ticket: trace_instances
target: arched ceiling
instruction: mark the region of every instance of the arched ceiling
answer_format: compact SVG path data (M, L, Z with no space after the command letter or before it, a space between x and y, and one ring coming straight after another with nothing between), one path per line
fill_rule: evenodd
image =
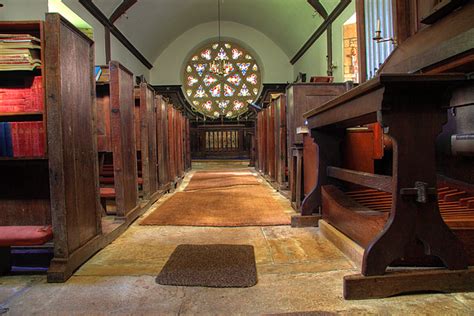
M146 58L153 62L172 41L184 32L202 23L216 21L216 36L217 34L217 0L139 0L128 11L115 22L116 26L135 46ZM313 33L323 20L305 0L221 0L221 20L235 22L250 26L264 33L287 53L289 59L296 53ZM122 2L122 0L92 0L108 18ZM321 2L329 14L337 4L339 0L322 0Z

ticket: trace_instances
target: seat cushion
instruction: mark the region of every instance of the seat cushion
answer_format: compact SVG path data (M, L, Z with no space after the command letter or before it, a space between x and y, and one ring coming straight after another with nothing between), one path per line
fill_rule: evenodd
M26 246L41 245L49 241L53 238L52 227L50 226L0 226L0 247L15 246Z
M113 188L100 188L100 197L103 198L115 198L115 189Z

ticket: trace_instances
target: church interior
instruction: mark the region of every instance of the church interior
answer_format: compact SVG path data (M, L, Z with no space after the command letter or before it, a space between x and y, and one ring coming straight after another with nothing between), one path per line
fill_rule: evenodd
M0 241L0 315L197 315L473 315L474 305L474 0L0 0Z

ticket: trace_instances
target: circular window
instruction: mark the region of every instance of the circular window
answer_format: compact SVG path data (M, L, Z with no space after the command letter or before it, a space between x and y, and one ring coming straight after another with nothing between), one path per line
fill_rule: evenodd
M261 90L261 81L260 70L254 57L244 49L235 43L227 42L221 42L207 45L197 50L186 63L183 76L183 87L184 93L188 101L195 110L210 118L218 118L222 116L229 118L235 118L245 113L248 109L248 103L254 102L257 98Z

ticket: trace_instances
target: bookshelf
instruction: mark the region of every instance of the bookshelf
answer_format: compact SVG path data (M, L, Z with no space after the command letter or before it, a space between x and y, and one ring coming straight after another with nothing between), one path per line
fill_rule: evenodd
M44 151L40 154L28 150L36 144L30 142L22 143L20 148L25 149L18 157L0 157L0 173L2 177L0 184L0 226L42 226L51 225L53 232L53 256L47 277L49 282L61 282L67 280L78 267L97 251L102 234L100 212L96 140L95 136L93 67L94 63L94 43L58 14L46 14L46 21L30 21L0 22L0 34L28 34L40 39L41 66L31 71L0 71L0 89L4 92L28 82L34 82L34 78L41 76L36 82L40 88L26 93L35 98L42 106L33 111L23 108L12 111L0 111L0 123L23 124L28 125L36 122L43 132L38 140L43 141ZM19 102L22 106L28 103L25 98ZM5 101L9 98L2 98L0 104ZM70 46L74 45L75 49L71 51Z
M2 21L0 25L0 34L16 39L15 35L23 38L29 36L39 39L39 43L35 43L40 49L31 49L39 52L39 57L41 61L41 65L30 71L20 70L0 70L0 129L4 129L0 133L0 161L30 160L34 159L47 160L47 146L46 137L47 131L45 103L43 66L44 62L44 25L42 21L24 21L18 22ZM13 46L3 51L21 51L19 47ZM28 151L30 146L35 146L34 151ZM21 46L21 42L12 44Z

